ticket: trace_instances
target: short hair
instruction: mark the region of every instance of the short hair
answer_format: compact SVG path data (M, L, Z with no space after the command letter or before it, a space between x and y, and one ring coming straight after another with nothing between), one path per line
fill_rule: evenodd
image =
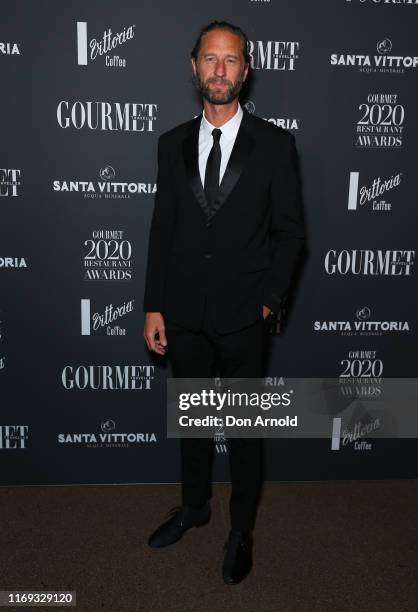
M230 31L238 36L241 41L241 46L245 64L250 64L251 58L248 49L249 44L247 36L241 28L225 21L213 21L202 28L191 52L191 57L196 60L199 52L203 36L209 32L217 29Z

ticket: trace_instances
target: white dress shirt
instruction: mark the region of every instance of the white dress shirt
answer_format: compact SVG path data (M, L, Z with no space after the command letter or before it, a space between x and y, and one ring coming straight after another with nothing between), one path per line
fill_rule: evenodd
M238 102L238 108L236 114L229 120L219 128L222 132L220 139L221 156L220 173L219 182L221 182L233 148L243 115L243 110ZM213 145L213 139L212 132L215 127L207 120L203 110L203 114L200 126L198 147L199 157L199 169L202 186L204 186L204 182L207 160Z

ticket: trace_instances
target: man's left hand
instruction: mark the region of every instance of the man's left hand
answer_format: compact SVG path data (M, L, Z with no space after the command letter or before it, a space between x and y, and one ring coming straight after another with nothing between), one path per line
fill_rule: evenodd
M264 305L263 306L263 318L266 319L268 315L272 312L270 308Z

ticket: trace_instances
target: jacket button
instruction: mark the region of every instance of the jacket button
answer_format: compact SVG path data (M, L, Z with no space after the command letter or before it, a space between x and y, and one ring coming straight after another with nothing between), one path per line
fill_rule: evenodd
M204 256L205 259L210 259L212 258L212 254L210 253L205 253Z

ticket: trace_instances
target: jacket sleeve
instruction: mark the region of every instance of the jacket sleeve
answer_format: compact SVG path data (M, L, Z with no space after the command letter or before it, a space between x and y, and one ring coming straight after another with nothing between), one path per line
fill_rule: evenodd
M284 304L305 243L305 229L298 161L294 135L288 133L284 142L284 150L281 156L272 180L270 195L272 208L270 242L272 261L272 267L264 283L264 298L263 303L271 309L277 315Z
M150 229L145 284L143 308L144 312L162 312L164 305L164 295L171 242L175 221L175 209L172 194L169 160L166 143L161 135L158 142L158 162L157 189Z

